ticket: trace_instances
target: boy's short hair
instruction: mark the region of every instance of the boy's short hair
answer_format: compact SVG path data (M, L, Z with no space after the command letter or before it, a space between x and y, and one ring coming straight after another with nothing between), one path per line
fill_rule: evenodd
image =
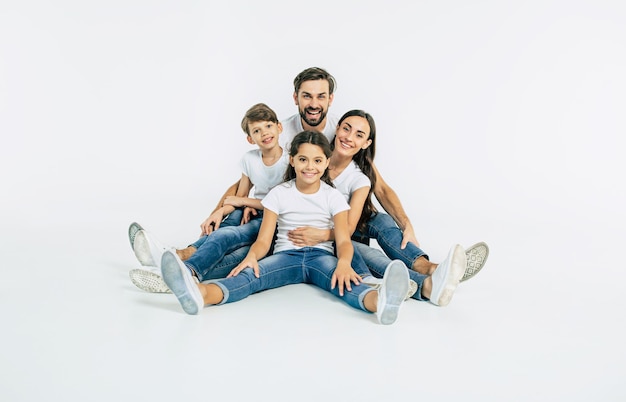
M249 108L245 114L241 122L241 127L244 132L250 136L248 124L256 122L261 121L267 121L277 123L279 122L276 113L269 107L263 103L258 103Z
M323 80L327 80L329 84L329 95L333 95L336 85L336 81L334 77L328 72L324 69L319 67L311 67L304 70L297 75L294 80L294 92L297 94L303 82L308 81Z

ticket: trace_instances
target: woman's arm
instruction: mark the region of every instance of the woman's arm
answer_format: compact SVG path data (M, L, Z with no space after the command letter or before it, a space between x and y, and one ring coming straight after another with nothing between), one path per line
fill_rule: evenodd
M376 184L374 189L374 193L377 199L385 210L396 222L403 233L403 239L401 245L403 250L408 242L412 242L419 246L419 242L417 240L411 223L396 193L384 180L374 164L371 164L376 175Z
M228 277L235 276L245 268L253 268L256 277L259 277L258 261L266 255L269 250L274 237L278 215L271 210L265 209L258 235L256 240L252 245L247 255L243 261L229 273Z

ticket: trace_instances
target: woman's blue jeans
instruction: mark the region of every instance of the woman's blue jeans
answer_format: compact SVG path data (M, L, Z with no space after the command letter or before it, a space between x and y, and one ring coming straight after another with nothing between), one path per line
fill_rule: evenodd
M236 276L228 278L211 281L219 286L225 295L221 304L235 302L243 299L252 294L266 290L299 283L308 283L328 291L346 302L352 307L366 311L363 302L365 295L371 291L375 291L371 286L361 284L357 285L353 284L351 292L344 288L344 295L340 297L338 286L331 290L331 280L337 264L337 258L330 252L314 247L304 247L304 248L282 251L259 260L259 278L255 278L254 271L250 268L246 268Z

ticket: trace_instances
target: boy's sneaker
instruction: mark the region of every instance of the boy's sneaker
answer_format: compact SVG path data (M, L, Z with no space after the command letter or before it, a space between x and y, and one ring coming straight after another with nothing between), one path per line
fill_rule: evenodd
M132 269L129 273L130 278L134 285L140 289L152 293L172 293L170 289L167 286L160 274L148 269L141 268L137 269Z
M461 281L466 281L474 276L481 270L485 263L489 254L489 249L486 243L483 242L479 242L466 249L465 253L466 255L467 263L465 271Z
M204 307L204 303L202 295L194 278L190 271L173 251L165 251L162 256L161 267L162 275L165 282L168 287L178 299L183 309L187 314L194 315L198 314L200 310Z
M157 241L143 229L141 229L134 235L134 245L133 250L138 260L143 266L159 267L163 253L168 249Z
M362 283L366 285L370 286L376 289L379 289L382 282L382 278L376 278L372 276L367 276L369 277L364 278ZM409 278L409 288L406 296L404 300L405 301L409 299L417 292L418 286L416 282Z
M143 230L142 226L135 222L131 223L128 229L128 234L131 247L134 251L134 242L136 234L141 230Z
M406 266L399 260L393 260L386 268L378 293L378 299L376 316L379 322L384 325L388 325L392 324L396 321L400 307L408 292L409 288L409 275Z
M440 306L446 306L450 302L455 290L459 283L465 271L466 263L466 256L463 248L457 244L451 248L446 259L438 265L431 277L432 281L432 288L430 300L431 303Z

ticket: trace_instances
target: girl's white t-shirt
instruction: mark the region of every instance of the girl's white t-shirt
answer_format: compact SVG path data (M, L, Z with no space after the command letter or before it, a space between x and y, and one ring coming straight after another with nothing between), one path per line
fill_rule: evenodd
M287 250L301 248L293 244L287 237L288 231L305 226L309 226L321 229L332 229L334 225L333 217L338 213L349 210L349 205L342 194L336 189L321 181L320 189L315 194L304 194L297 190L295 179L278 185L271 190L261 202L264 208L270 210L278 215L277 225L278 229L274 253ZM325 241L314 246L333 253L333 241Z

